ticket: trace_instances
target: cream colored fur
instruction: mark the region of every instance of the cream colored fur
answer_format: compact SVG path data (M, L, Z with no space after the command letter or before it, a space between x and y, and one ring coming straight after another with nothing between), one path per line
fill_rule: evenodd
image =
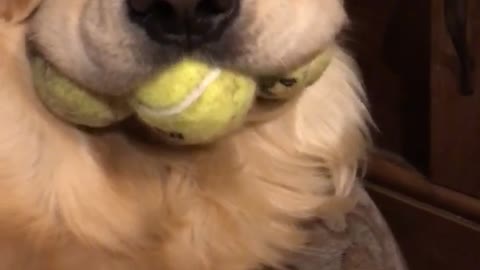
M280 266L288 253L301 251L310 234L299 226L302 221L318 217L329 219L342 217L356 202L350 193L365 153L368 136L366 123L368 114L364 104L362 89L352 60L337 45L330 45L334 52L334 59L322 78L306 91L303 96L279 116L266 122L247 125L239 132L213 146L192 150L183 150L149 146L131 140L119 132L96 136L88 135L55 119L41 105L34 94L26 51L26 23L0 22L0 269L45 270L115 269L206 270L253 270L263 265ZM309 0L298 0L306 4Z

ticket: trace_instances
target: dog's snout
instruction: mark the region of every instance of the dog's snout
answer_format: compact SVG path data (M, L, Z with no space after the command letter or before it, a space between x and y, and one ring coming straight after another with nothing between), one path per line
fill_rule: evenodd
M146 30L151 39L156 41L190 48L194 48L213 40L218 39L238 15L239 10L240 0L128 0L129 14L132 20Z

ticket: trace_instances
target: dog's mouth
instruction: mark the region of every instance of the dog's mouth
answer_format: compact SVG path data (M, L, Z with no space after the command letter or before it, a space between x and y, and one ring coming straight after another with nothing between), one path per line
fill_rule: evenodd
M121 132L139 141L153 143L167 142L175 144L197 144L188 142L182 132L161 129L148 125L135 114L124 109L129 105L122 99L126 97L98 95L96 90L83 87L81 83L69 77L40 55L33 55L31 59L35 86L39 98L51 113L65 122L82 130L94 136L115 132ZM265 112L272 111L298 96L301 91L309 86L319 79L327 67L330 61L330 51L322 53L305 65L287 75L273 76L252 79L255 83L255 89L250 108L245 115L242 125L249 122L250 116L259 112ZM42 94L41 89L59 93L63 100L51 102L45 102L45 90ZM65 107L64 101L73 106L84 106L75 111L79 107ZM90 104L84 100L88 98L96 99ZM68 109L57 110L62 106ZM218 136L217 140L224 136ZM251 117L256 119L260 117Z

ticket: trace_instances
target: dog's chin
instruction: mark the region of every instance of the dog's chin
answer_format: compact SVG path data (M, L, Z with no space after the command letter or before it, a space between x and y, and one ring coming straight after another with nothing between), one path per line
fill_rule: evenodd
M130 117L126 119L106 127L96 128L76 125L66 122L65 124L77 129L82 132L87 136L98 139L111 137L112 135L117 137L119 136L123 137L132 143L147 146L164 146L173 147L176 145L165 140L165 135L156 130L150 128L134 117Z

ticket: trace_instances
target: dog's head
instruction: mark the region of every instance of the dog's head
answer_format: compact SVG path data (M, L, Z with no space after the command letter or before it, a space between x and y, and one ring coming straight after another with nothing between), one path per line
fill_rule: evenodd
M344 22L345 18L341 0L70 0L43 0L30 22L31 41L39 52L66 75L94 91L110 94L119 94L129 90L151 72L161 69L163 65L187 54L256 75L269 75L282 72L302 63L324 48L332 41Z

